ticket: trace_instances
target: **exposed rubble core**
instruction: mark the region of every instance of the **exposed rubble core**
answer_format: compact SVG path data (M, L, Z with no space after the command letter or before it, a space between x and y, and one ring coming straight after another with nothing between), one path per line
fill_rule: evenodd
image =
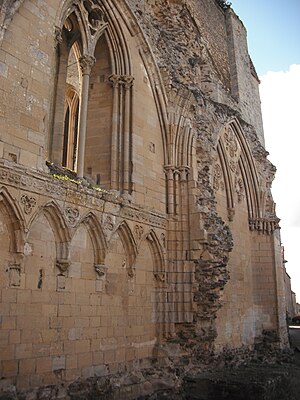
M268 161L264 143L258 88L259 81L247 49L245 28L228 3L212 0L63 0L25 1L1 1L0 40L0 263L1 301L0 398L24 400L101 398L105 399L172 398L187 398L186 383L209 368L212 375L219 368L257 360L260 354L265 361L284 357L288 346L279 224L271 191L276 168ZM286 378L280 373L274 387Z

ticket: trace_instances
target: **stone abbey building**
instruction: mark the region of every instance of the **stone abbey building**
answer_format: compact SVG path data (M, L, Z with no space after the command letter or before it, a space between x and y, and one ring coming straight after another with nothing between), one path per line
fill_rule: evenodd
M2 0L0 14L0 265L1 312L0 390L11 387L31 399L49 398L39 394L44 386L56 398L74 398L60 393L76 381L100 378L105 384L117 376L121 377L112 398L128 399L155 389L154 382L142 372L156 365L185 365L186 370L226 351L250 351L270 337L276 349L287 347L283 276L278 219L270 190L275 171L265 149L258 88L259 80L247 51L246 30L233 10L217 0Z

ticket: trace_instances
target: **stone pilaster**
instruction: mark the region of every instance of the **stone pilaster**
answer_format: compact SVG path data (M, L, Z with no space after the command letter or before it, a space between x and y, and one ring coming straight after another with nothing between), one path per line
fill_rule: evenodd
M96 60L93 56L85 55L79 58L80 67L82 72L82 80L81 103L80 113L79 132L78 159L78 168L77 172L79 177L83 179L84 171L84 165L85 145L86 137L87 115L88 103L89 83L91 70Z

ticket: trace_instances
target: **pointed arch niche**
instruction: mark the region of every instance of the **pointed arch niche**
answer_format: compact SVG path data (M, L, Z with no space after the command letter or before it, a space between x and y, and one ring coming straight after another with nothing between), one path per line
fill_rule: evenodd
M248 145L245 139L242 129L237 121L233 120L225 126L221 132L217 147L218 158L214 166L213 181L213 185L216 192L220 210L227 208L227 216L229 221L233 221L237 204L245 202L245 205L248 216L249 222L254 219L260 218L261 214L261 207L259 199L259 183L257 171L255 167L253 158Z
M16 202L5 187L0 187L0 238L1 242L0 255L0 288L11 286L20 286L21 282L21 272L23 260L24 240L24 223L21 212L17 206Z
M57 60L52 123L49 145L49 159L57 166L66 168L75 172L79 178L84 178L107 189L115 189L124 192L131 192L132 158L131 152L132 136L131 120L132 108L132 89L133 81L129 51L121 23L116 10L112 11L106 3L101 3L91 0L86 0L67 7L62 20L62 25L56 29L56 44Z
M24 243L24 233L25 227L24 222L21 211L19 209L14 198L11 195L5 187L0 187L0 231L4 236L5 241L9 241L9 251L12 253L23 253ZM5 234L7 231L8 235Z

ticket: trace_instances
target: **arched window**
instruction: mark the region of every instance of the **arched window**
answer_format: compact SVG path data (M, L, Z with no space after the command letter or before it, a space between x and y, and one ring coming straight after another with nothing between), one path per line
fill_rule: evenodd
M68 86L65 97L64 127L63 150L62 162L62 166L74 171L76 171L77 166L76 162L77 160L78 138L79 109L79 97L77 92L73 86Z
M78 143L79 113L80 108L81 76L79 61L82 53L82 45L81 34L78 21L74 11L66 20L61 31L60 39L57 48L57 59L55 93L53 112L52 134L49 152L51 160L58 166L62 166L72 170L76 170L76 166Z
M84 178L92 183L97 184L107 189L115 189L125 192L131 192L132 156L131 152L132 144L132 90L133 78L130 73L131 67L128 47L124 41L124 35L120 33L120 20L111 17L104 5L92 0L75 3L66 10L65 19L61 28L57 28L57 54L56 77L54 94L52 128L50 133L49 148L50 161L58 167L63 167L75 172L79 178Z
M109 78L112 74L110 57L108 45L104 34L98 41L95 50L95 55L96 61L92 69L90 77L89 95L87 119L87 124L85 148L85 158L84 175L93 181L106 188L111 188L111 157L112 135L112 119L113 97L113 89Z

